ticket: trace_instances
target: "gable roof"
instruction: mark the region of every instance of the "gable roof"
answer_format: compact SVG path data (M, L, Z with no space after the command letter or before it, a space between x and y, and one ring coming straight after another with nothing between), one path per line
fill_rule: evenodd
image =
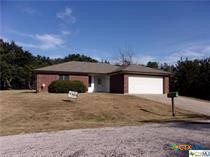
M114 71L120 67L112 65L111 64L99 63L88 62L74 61L69 61L71 62L60 63L62 64L57 64L41 68L36 69L33 71L38 72L64 72L81 73L94 73L103 74L112 73L110 72Z
M105 74L122 73L141 74L160 75L170 75L171 73L156 69L143 66L139 65L135 65L133 64L126 66L116 66L111 64L101 63L86 62L76 61L69 61L71 62L60 63L62 64L57 64L41 68L35 69L34 72L37 73L63 73L82 73L89 74L87 73L100 74Z

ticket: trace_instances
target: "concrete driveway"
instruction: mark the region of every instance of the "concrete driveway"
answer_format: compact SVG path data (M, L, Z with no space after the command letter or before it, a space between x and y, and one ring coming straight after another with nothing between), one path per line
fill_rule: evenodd
M180 96L176 98L175 99L175 106L183 109L191 111L197 113L203 114L209 116L210 116L210 101L208 101L197 99L186 97ZM144 94L139 94L135 96L137 96L142 98L147 99L158 102L166 104L171 105L171 100L169 97L168 99L166 94L163 95L153 94L142 95Z

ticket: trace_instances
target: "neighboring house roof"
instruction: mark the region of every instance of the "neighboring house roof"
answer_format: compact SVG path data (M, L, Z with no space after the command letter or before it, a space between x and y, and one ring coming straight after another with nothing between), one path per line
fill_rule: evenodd
M121 73L141 74L162 75L170 75L171 73L156 69L143 66L139 65L134 65L134 64L126 66L116 66L111 64L99 63L87 62L75 61L71 61L65 63L57 64L41 68L40 68L33 70L37 73L54 73L58 72L75 73L87 73L102 74Z

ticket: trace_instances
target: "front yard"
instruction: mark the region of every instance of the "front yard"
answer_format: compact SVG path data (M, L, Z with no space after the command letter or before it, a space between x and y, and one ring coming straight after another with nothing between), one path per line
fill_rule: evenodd
M5 135L22 133L59 130L79 128L99 127L106 126L136 125L146 122L151 122L173 120L171 116L171 110L170 106L165 105L151 101L142 99L134 96L105 93L84 94L80 94L78 100L75 102L71 102L67 101L67 94L60 94L38 93L28 90L9 90L7 91L0 91L0 135ZM177 115L176 119L185 119L200 116L193 113L179 109L177 109Z

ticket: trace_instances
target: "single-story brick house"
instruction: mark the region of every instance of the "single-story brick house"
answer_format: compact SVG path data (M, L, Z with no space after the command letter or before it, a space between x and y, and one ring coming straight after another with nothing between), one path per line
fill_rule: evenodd
M169 81L170 73L164 71L146 67L138 65L118 66L102 63L81 62L75 61L71 61L69 62L63 63L40 68L34 70L36 77L36 87L38 91L47 91L50 83L55 80L79 80L83 82L87 87L89 93L96 92L106 92L117 93L140 94L161 94L168 93L169 89Z

